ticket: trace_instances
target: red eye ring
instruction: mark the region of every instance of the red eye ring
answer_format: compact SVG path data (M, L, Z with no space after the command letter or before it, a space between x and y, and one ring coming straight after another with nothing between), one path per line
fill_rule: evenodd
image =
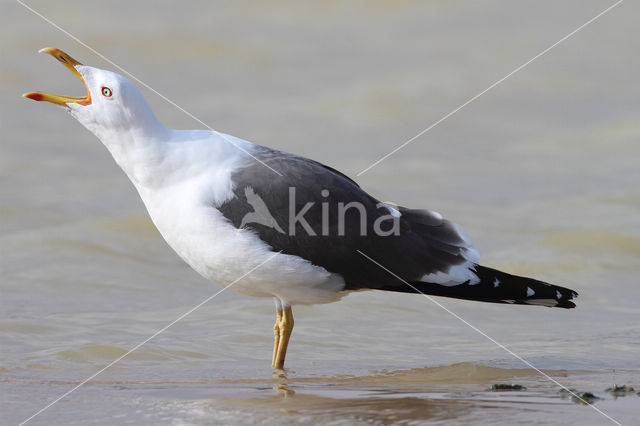
M112 91L109 87L103 86L101 89L102 95L105 97L111 97L112 95Z

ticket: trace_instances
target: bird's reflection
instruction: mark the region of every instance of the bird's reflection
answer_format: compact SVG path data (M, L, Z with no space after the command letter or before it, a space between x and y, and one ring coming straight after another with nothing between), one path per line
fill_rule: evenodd
M273 377L273 384L272 389L282 394L283 397L289 397L295 395L295 391L290 388L291 384L287 376L290 371L286 369L278 369L273 371L272 375Z

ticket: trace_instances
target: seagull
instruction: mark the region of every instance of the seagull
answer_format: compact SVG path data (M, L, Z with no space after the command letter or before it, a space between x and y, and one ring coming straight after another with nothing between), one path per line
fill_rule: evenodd
M23 97L60 105L100 140L136 188L153 222L168 244L187 264L212 283L223 285L232 282L234 291L250 296L274 298L276 307L272 367L282 371L289 341L294 325L292 306L335 302L351 292L373 290L431 295L486 302L574 308L575 291L533 279L509 274L478 264L480 254L461 227L431 210L407 208L375 199L345 174L314 160L262 146L212 130L175 130L165 127L156 117L138 89L126 78L113 72L83 65L58 48L46 48L39 51L55 57L85 84L86 96L76 97L36 92L25 93Z

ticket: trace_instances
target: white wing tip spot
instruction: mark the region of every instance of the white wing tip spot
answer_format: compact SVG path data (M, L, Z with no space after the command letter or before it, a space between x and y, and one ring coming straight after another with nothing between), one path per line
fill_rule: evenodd
M535 295L535 291L533 290L529 287L527 287L527 297L531 297L531 296Z
M493 284L494 287L499 287L500 284L500 280L497 278L496 278Z
M389 212L394 218L399 218L402 216L401 212L397 209L397 205L391 202L382 202L382 204Z
M558 291L556 291L556 296L559 301L562 297L562 294Z
M429 212L434 219L441 221L444 219L442 215L438 212L434 211L429 211Z

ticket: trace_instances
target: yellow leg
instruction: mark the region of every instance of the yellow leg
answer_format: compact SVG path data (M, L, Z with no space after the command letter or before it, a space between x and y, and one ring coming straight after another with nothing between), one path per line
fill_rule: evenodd
M283 369L289 340L293 329L294 323L291 306L284 306L281 319L278 321L279 327L278 347L276 351L275 361L273 366L277 369Z
M279 299L275 299L277 313L276 314L276 322L274 326L274 346L272 360L272 367L276 368L275 367L280 338L280 322L281 324L283 314L282 305Z

